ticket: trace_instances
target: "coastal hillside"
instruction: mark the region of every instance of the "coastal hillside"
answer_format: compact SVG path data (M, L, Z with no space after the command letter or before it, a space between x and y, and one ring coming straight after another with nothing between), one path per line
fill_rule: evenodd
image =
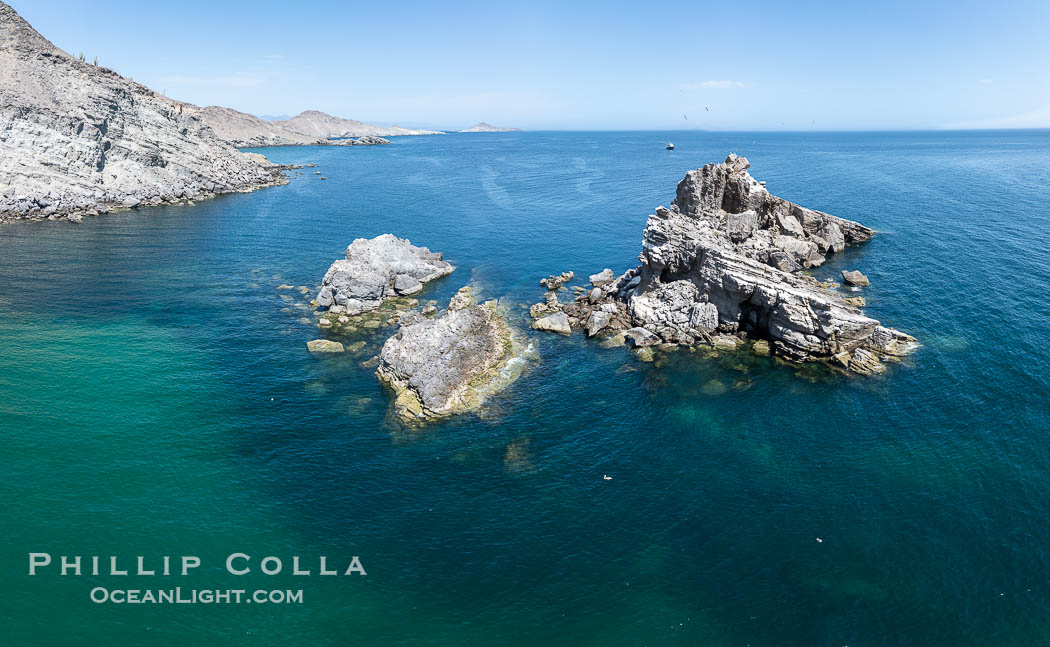
M215 136L210 128L183 105L108 69L80 60L55 47L7 5L0 1L0 220L67 216L77 220L81 214L187 199L287 183L281 172L261 156L244 154Z
M220 138L236 147L257 147L299 145L309 145L323 143L322 138L297 133L250 114L219 106L211 106L200 108L193 106L192 111Z
M444 134L438 131L405 129L397 126L386 127L374 125L350 119L345 119L314 110L307 110L288 120L273 122L279 127L299 134L322 139L337 137L355 137L370 136L387 137L392 136Z
M518 128L510 128L494 126L485 122L481 122L470 128L459 131L465 133L496 132L519 132L522 130Z

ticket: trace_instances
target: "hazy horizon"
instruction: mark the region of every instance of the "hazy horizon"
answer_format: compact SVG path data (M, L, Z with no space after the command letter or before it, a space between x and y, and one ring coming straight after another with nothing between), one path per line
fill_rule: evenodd
M202 105L221 105L257 115L295 115L309 108L370 123L457 130L481 122L530 130L657 131L678 130L800 132L1029 128L1050 128L1050 83L1043 72L1050 60L1044 34L1050 23L1050 5L1021 1L997 6L892 2L870 7L759 2L745 8L668 2L641 7L620 3L533 3L527 6L494 7L477 3L402 3L396 15L377 5L318 2L293 10L274 2L207 4L195 0L174 5L143 6L124 0L98 5L81 0L57 0L47 3L11 2L12 6L49 40L73 55L81 54L174 98Z

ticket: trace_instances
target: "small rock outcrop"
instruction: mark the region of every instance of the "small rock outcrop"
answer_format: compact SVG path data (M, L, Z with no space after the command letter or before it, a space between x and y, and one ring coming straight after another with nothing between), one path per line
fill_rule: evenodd
M899 358L916 347L915 339L864 314L858 306L864 301L848 300L800 271L824 264L827 255L870 239L876 232L861 224L800 206L773 195L748 173L749 160L730 154L725 161L686 173L670 208L658 207L645 227L639 266L606 283L607 272L590 276L594 289L562 307L572 326L583 327L589 336L615 334L620 331L639 348L661 343L683 345L706 344L721 349L735 348L747 337L781 357L792 361L820 360L860 374L878 373L884 361ZM842 272L848 282L853 274Z
M537 330L554 332L566 335L570 335L572 331L570 325L569 319L565 312L560 312L542 317L534 321L531 325L532 328Z
M495 301L478 305L473 303L470 291L468 287L454 296L445 315L434 318L417 318L402 325L398 332L383 344L376 376L395 393L394 409L403 422L423 422L477 409L487 397L513 381L520 373L524 360Z
M849 271L844 269L841 273L843 279L846 283L854 286L865 287L870 285L870 279L858 270Z
M306 342L308 350L312 352L329 353L340 353L346 351L342 343L325 339L317 339Z
M57 48L34 29L9 6L0 1L0 179L0 220L55 218L71 215L92 215L117 209L199 199L222 193L239 192L288 182L279 168L261 156L244 154L214 135L213 131L180 103L101 66L82 61Z
M371 239L356 239L347 248L345 259L335 261L324 275L316 300L319 305L352 316L379 308L385 299L415 294L421 291L423 284L449 274L454 270L453 266L443 260L441 252L431 252L428 248L415 246L405 239L400 239L391 234L384 234Z

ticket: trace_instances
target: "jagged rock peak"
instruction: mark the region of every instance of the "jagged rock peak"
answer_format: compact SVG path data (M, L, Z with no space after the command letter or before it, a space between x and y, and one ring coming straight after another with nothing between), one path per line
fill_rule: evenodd
M868 241L876 232L862 224L796 205L771 193L750 175L748 159L731 154L722 162L686 172L670 208L658 207L649 218L643 233L641 265L561 307L573 326L586 326L589 334L606 334L626 329L645 332L644 339L686 346L701 343L728 346L728 337L749 338L790 360L822 360L856 373L880 373L883 360L898 358L916 347L916 340L864 314L853 300L799 271L821 265L828 255L842 250L846 245ZM536 304L535 315L549 314L549 309Z

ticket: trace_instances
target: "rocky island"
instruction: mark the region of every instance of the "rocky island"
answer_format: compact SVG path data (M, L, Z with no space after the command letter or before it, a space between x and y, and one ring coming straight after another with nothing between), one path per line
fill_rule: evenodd
M566 304L559 304L556 296L534 306L534 316L553 317L564 313L569 325L585 328L588 336L620 332L630 343L642 348L662 343L686 346L703 343L730 349L749 340L758 352L769 352L792 361L822 360L854 373L869 374L884 371L883 361L899 358L914 349L917 340L864 314L855 302L801 271L823 265L827 255L870 239L876 232L861 224L800 206L775 196L749 174L750 162L731 153L723 162L688 172L677 188L676 197L670 208L658 207L644 227L640 265L617 277L608 269L591 277L592 289ZM557 323L550 319L541 328Z
M430 319L419 316L403 323L399 331L384 343L376 376L395 393L394 409L401 420L410 423L427 421L477 409L487 397L506 386L519 375L525 360L520 346L514 339L495 301L475 305L469 286L454 295L444 316Z
M5 3L0 2L0 220L67 217L76 222L83 216L117 209L205 198L220 193L241 192L288 182L280 168L261 156L242 153L218 137L201 119L178 103L108 69L76 58L54 46Z
M322 279L322 286L316 298L317 303L334 315L356 316L379 308L384 300L400 296L410 296L422 291L423 284L452 273L455 267L443 260L442 253L415 246L408 239L401 239L391 234L384 234L371 239L357 238L347 247L345 258L334 261Z
M381 321L399 324L399 331L385 342L378 358L377 377L395 393L394 410L404 422L423 422L479 408L486 397L516 379L524 362L522 347L515 340L495 300L476 305L471 287L461 288L451 299L444 315L437 316L437 307L427 304L421 312L415 309L419 302L410 296L421 292L423 284L451 273L455 268L442 259L442 254L410 243L389 233L370 239L356 239L347 249L345 260L336 260L325 275L315 302L324 310L319 324L321 328L338 331L357 330L353 322L364 320L363 328L378 328ZM344 345L333 340L316 339L307 343L308 350L317 353L344 351Z

